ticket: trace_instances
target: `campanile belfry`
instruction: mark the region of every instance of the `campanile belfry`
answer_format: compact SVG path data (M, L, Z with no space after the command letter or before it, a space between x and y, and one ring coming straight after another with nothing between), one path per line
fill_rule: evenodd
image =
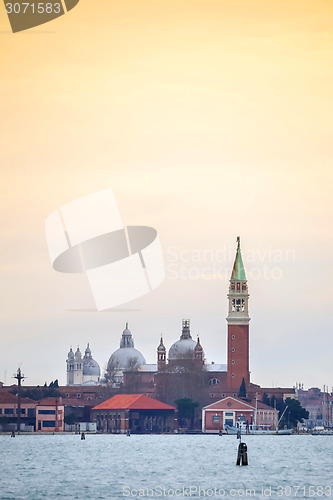
M244 378L247 389L250 383L249 360L249 325L250 319L248 311L248 302L249 296L247 282L241 254L240 243L240 236L237 239L237 250L230 281L228 298L229 302L229 308L227 320L228 328L228 338L227 377L227 383L228 387L238 392Z

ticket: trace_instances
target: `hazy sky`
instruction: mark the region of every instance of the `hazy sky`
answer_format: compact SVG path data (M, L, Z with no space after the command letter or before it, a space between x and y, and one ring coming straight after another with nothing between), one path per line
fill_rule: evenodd
M0 82L1 206L1 326L0 379L8 384L20 362L28 384L42 384L58 378L63 385L66 380L66 357L70 346L84 348L89 341L93 355L103 368L117 346L127 320L137 347L149 362L156 361L156 349L162 331L167 349L181 335L181 318L190 318L193 338L198 332L208 361L226 362L226 325L228 280L236 248L236 237L240 235L250 294L250 365L252 381L263 386L277 385L292 386L297 380L307 387L333 385L332 362L332 222L333 4L331 0L120 0L82 0L70 13L33 30L12 35L3 5L0 9L1 78ZM51 269L44 231L45 218L64 203L108 187L113 189L125 225L150 225L158 230L165 255L167 278L156 291L110 312L89 312L93 305L85 275L64 275Z

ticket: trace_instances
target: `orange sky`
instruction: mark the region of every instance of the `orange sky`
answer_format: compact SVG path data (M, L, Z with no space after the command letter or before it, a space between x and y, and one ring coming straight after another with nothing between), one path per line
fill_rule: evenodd
M249 280L251 296L251 370L254 383L292 385L297 379L309 385L331 384L331 360L316 345L332 346L331 323L332 183L333 53L333 5L331 1L224 0L212 1L83 0L68 14L33 30L13 35L3 7L0 11L1 95L1 262L1 327L0 380L15 370L20 361L33 383L41 383L40 377L64 379L66 354L70 344L91 342L94 356L103 367L105 353L116 349L124 323L130 321L137 346L152 363L161 331L165 332L167 346L179 337L181 317L192 317L193 336L199 332L209 361L225 362L225 327L227 282L216 279L167 279L156 292L128 305L140 311L88 315L68 310L87 306L90 300L83 277L61 275L51 270L44 235L44 221L49 214L64 203L109 186L114 190L125 223L150 225L158 229L167 259L169 247L215 251L226 246L234 251L236 235L241 234L243 251L269 249L295 251L295 261L281 263L282 278ZM252 267L276 266L267 258L245 264L249 276ZM272 367L271 351L279 353ZM43 356L52 349L52 362ZM222 267L231 268L230 258ZM317 365L312 359L324 356Z

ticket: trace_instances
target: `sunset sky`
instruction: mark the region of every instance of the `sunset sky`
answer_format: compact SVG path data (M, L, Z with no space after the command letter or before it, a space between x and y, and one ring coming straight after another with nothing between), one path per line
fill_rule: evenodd
M263 386L293 386L297 380L307 387L333 385L332 277L333 41L333 4L331 0L97 0L82 0L66 15L32 30L12 34L3 4L0 8L0 55L1 234L0 380L9 384L19 364L27 377L25 384L42 384L58 378L61 385L66 383L66 357L70 346L84 348L89 341L93 355L103 370L111 353L116 349L127 320L137 347L151 364L156 361L156 349L162 332L167 349L180 337L182 318L190 318L192 338L199 334L208 362L226 363L226 325L228 281L236 249L236 236L240 236L250 295L250 380ZM163 248L167 273L165 282L151 293L111 311L95 312L85 275L62 275L52 269L45 238L45 218L63 204L106 188L112 188L125 225L148 225L157 229Z

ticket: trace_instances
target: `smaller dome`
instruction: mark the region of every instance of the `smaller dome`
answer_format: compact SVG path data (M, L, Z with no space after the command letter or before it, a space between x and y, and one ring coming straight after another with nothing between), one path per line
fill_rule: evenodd
M99 364L92 358L88 358L90 359L83 359L83 375L90 376L100 376L100 369Z
M83 376L100 376L100 369L99 365L92 357L91 350L88 342L84 357L83 358Z
M72 347L71 347L69 352L68 353L68 359L69 361L74 360L74 353L72 349Z
M75 353L75 360L76 360L80 361L82 358L82 357L79 347L78 347Z

